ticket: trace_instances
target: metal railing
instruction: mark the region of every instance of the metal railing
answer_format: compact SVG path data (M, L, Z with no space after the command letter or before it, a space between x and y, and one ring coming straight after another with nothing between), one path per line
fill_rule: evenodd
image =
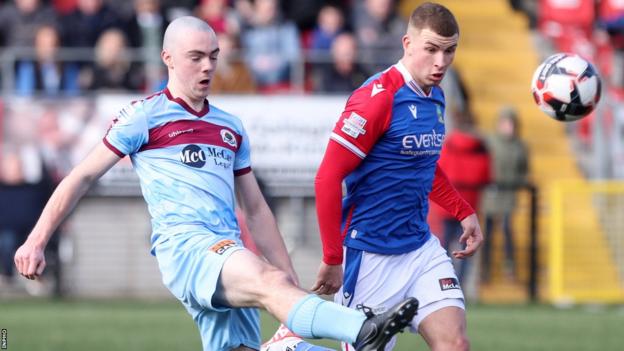
M330 52L326 50L303 50L298 58L290 62L289 82L290 92L295 93L301 93L305 91L307 76L309 72L309 65L326 64L333 62ZM14 47L3 49L0 54L0 75L2 79L2 95L11 95L15 90L15 68L17 62L25 60L35 60L37 56L35 49L31 47ZM124 49L121 58L133 63L144 63L145 75L148 82L155 81L163 77L156 76L154 71L150 66L158 65L164 68L160 58L160 50L153 48ZM96 61L95 48L83 47L81 48L59 48L54 55L55 60L61 63L90 63ZM388 66L397 62L399 58L389 57L384 63L364 58L357 58L356 63L364 65L371 65ZM244 53L241 49L230 54L228 59L234 62L244 62Z

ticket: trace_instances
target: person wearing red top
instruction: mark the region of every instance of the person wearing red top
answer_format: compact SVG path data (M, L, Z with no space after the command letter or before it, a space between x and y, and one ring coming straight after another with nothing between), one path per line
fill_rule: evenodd
M455 118L456 127L446 135L445 142L438 163L444 171L452 185L456 188L464 200L475 210L479 209L482 190L488 185L491 179L490 172L490 156L485 143L474 129L473 115L468 110L458 112ZM450 255L458 236L463 232L461 224L454 216L432 201L430 218L442 221L442 244ZM464 285L464 280L468 271L470 259L456 260L455 265L459 281Z

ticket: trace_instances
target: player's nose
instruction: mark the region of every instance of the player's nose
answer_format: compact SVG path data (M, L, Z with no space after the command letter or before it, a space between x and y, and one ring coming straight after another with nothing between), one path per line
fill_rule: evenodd
M447 55L445 55L443 51L439 51L434 57L434 63L435 67L439 68L443 68L449 65L450 64L450 60L448 59Z
M203 61L202 70L204 72L210 72L215 70L216 68L216 60L213 60L207 59Z

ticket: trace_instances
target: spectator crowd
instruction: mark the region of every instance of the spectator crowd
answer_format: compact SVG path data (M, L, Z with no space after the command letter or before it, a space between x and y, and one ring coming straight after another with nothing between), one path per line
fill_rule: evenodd
M402 54L401 38L405 31L406 19L398 15L399 0L315 0L293 1L267 0L188 0L182 1L160 0L0 0L0 44L5 52L4 59L13 61L14 71L8 70L6 62L2 71L3 86L22 96L73 96L101 90L116 90L146 93L158 90L165 85L165 71L159 57L163 32L168 23L179 16L192 15L205 19L216 31L223 51L218 72L213 83L213 93L264 93L296 91L346 93L357 87L370 75L396 62Z

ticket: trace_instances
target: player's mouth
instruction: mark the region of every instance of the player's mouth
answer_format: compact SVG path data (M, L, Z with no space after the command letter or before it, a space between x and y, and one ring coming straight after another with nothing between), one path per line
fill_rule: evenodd
M199 81L199 85L203 88L208 88L210 85L211 80L209 79L204 79Z
M436 81L438 82L442 80L444 76L444 73L433 73L435 74L431 74L432 80Z

